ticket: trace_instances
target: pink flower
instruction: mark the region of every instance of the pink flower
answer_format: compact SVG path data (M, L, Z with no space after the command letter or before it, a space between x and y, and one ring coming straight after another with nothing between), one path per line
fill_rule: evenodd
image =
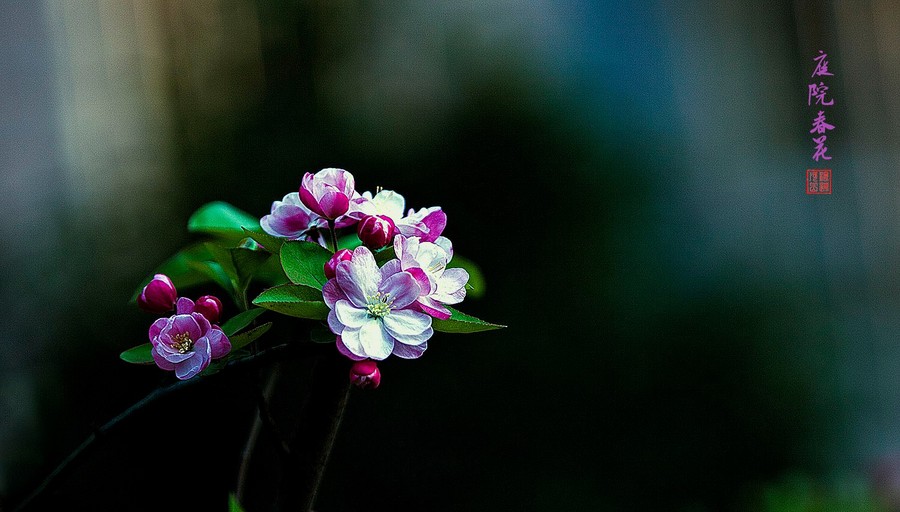
M142 310L153 313L165 313L171 311L174 307L177 296L177 292L173 283L169 277L163 274L156 274L152 279L144 288L138 298L138 305Z
M221 315L222 307L222 302L217 297L210 295L199 297L194 305L193 312L197 312L202 314L213 324L218 323Z
M367 216L382 216L390 218L396 226L396 232L407 237L418 236L422 241L432 242L440 236L446 226L447 217L440 207L423 208L416 212L411 208L404 217L405 200L403 196L391 190L381 190L374 196L369 192L364 192L357 203L348 214L362 221Z
M390 217L382 215L375 215L373 216L366 216L359 224L357 230L358 237L362 241L364 245L373 250L376 250L386 246L393 238L395 231L395 225Z
M224 357L231 349L230 341L218 326L211 325L208 319L201 313L188 311L193 308L192 300L181 298L178 303L178 312L169 318L160 318L152 324L149 330L149 336L152 346L152 355L157 366L164 370L175 371L176 377L181 380L186 380L200 373L209 365L210 360Z
M457 304L466 297L466 285L470 277L466 270L458 268L446 268L453 256L452 243L446 237L439 237L433 242L423 242L417 237L407 238L399 234L393 241L397 264L392 260L385 264L385 269L390 265L398 267L394 270L409 272L416 278L421 290L421 295L417 300L418 308L436 318L445 319L450 318L450 311L443 306L447 304Z
M263 217L260 221L260 225L265 232L273 236L281 237L296 240L312 241L324 246L324 240L321 230L328 228L327 220L306 207L301 200L298 191L284 196L283 200L273 202L270 214Z
M341 261L336 268L336 277L325 284L323 294L326 303L331 310L328 316L330 330L337 335L337 348L343 354L353 360L371 359L382 360L393 354L403 358L417 358L423 353L432 334L431 317L411 308L419 296L421 291L414 277L409 273L400 271L399 265L385 265L385 269L379 269L369 248L362 246L354 250L350 261Z
M331 279L335 277L336 267L342 261L348 261L352 259L352 252L347 249L339 249L324 265L324 273L327 279Z
M355 189L355 182L352 174L342 169L328 168L320 171L314 175L308 172L304 175L299 193L302 203L313 212L327 219L334 220L348 212L352 200L359 196Z
M371 360L356 361L351 368L350 373L350 377L351 383L360 388L370 388L374 389L380 386L381 375L376 362Z

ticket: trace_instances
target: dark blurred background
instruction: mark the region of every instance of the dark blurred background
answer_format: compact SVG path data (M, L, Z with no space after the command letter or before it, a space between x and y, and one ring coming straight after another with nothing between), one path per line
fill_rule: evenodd
M12 505L99 425L172 377L154 368L119 362L119 351L145 341L150 318L127 303L134 288L155 266L189 240L185 221L198 206L219 198L261 217L307 173L335 165L353 171L361 191L381 186L401 192L411 207L442 206L450 215L447 231L458 253L481 264L488 292L461 309L510 327L504 331L464 336L437 334L419 361L388 360L380 390L354 394L324 481L317 510L680 510L879 510L900 495L900 274L898 252L900 9L894 1L632 2L553 0L455 2L80 0L33 2L0 1L0 265L0 494ZM37 508L109 510L225 510L254 414L256 375L215 378L150 406L123 424ZM834 194L806 196L805 170L813 166L807 88L819 49L829 53L830 133ZM257 485L252 501L265 503L264 485Z

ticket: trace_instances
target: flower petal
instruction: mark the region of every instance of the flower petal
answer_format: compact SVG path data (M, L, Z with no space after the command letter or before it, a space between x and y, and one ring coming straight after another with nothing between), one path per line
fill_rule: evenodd
M366 358L367 355L360 340L360 329L345 329L338 338L340 342L348 352L354 356L361 358Z
M343 326L354 329L358 329L370 319L366 309L354 307L348 300L340 300L335 305L334 311L337 318Z
M323 216L329 219L335 219L345 214L349 209L350 204L348 196L339 190L327 184L325 190L318 202Z
M179 297L176 303L176 315L188 315L193 312L194 303L191 299L184 297Z
M380 270L382 278L382 281L386 279L392 275L402 271L400 260L395 258L395 259L390 260L383 265Z
M163 328L167 326L169 322L169 318L159 318L150 326L149 333L149 337L151 341L155 346L156 343L155 338L159 335Z
M382 318L387 331L392 335L418 335L431 327L432 321L431 317L421 312L410 310L396 310Z
M335 279L328 280L323 288L323 297L326 304L329 308L333 309L335 304L338 300L346 300L347 296L340 287Z
M175 364L167 360L158 353L156 347L150 351L154 360L154 361L159 368L169 371L174 370Z
M425 313L435 318L445 320L451 318L451 312L442 305L430 297L420 297L417 302L418 308Z
M362 246L355 249L351 260L339 263L336 269L336 277L338 284L351 302L358 307L364 307L367 303L367 298L373 295L378 291L381 280L381 273L369 248Z
M466 290L465 286L469 279L468 272L460 268L451 268L446 270L437 283L437 289L430 297L444 304L456 304L464 300L466 294Z
M396 356L405 359L415 359L421 356L427 348L427 342L424 342L420 345L416 346L412 346L401 343L395 343L392 353Z
M356 361L367 359L367 358L363 356L359 356L351 352L345 345L341 336L336 336L336 345L337 349L341 354L350 359Z
M332 333L339 336L344 331L345 327L340 321L337 316L334 310L331 310L327 317L327 322L330 329Z
M394 345L394 338L389 335L384 328L382 322L375 319L371 319L359 329L359 341L366 355L370 358L376 360L382 360L386 358L390 355Z
M382 283L379 289L383 294L389 294L389 299L392 303L392 310L400 309L404 308L416 300L419 296L421 291L419 285L410 273L406 272L401 272L391 276Z
M204 359L203 355L199 352L195 352L191 358L175 366L176 377L180 380L186 380L195 376L204 370L209 363L209 359Z
M231 351L232 347L229 339L219 327L215 326L209 330L206 337L209 341L211 358L216 359L223 357Z
M170 337L177 334L186 333L190 338L190 339L195 341L202 337L204 333L197 321L191 314L179 314L172 317L172 324L171 328L167 333Z

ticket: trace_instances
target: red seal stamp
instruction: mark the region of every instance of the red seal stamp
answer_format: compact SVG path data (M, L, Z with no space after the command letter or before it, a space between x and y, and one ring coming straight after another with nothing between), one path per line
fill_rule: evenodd
M807 169L806 174L806 193L810 195L828 194L832 194L832 173L831 169Z

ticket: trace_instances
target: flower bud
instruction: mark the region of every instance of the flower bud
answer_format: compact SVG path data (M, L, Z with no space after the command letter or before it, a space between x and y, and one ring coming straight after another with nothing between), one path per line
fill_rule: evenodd
M222 309L222 302L217 297L210 295L200 297L195 303L193 311L203 315L211 323L217 323L220 317Z
M169 277L163 274L156 274L144 288L138 298L138 306L143 310L152 313L165 313L173 310L177 297L177 292L173 283Z
M342 261L350 261L352 258L352 252L346 249L339 249L324 265L324 271L326 278L331 279L335 278L337 265Z
M390 217L383 215L366 216L358 225L357 232L360 239L369 249L374 250L380 249L392 241L396 229L393 221Z
M363 360L354 363L350 371L350 379L352 384L360 388L370 388L375 389L380 385L381 375L376 362L372 360Z

